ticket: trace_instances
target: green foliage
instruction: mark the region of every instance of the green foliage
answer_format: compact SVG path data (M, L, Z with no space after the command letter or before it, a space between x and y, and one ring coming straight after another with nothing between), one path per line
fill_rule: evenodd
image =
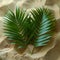
M32 22L33 20L33 25L31 26L34 26L35 35L33 36L35 36L34 43L33 43L35 47L42 46L43 46L47 45L47 41L48 43L51 39L55 31L55 27L56 21L54 16L53 11L49 10L50 9L42 8L43 9L39 8L35 10L32 10L32 13L31 11L33 18Z
M17 45L21 48L27 47L29 44L35 45L33 46L37 47L47 45L47 42L49 42L51 38L54 33L55 27L55 18L53 13L54 12L50 10L45 8L38 8L34 10L31 10L31 12L28 12L31 14L26 13L26 11L24 10L22 10L18 8L16 8L16 12L14 14L11 10L6 14L5 19L4 25L5 29L4 27L5 33L5 34L9 39L10 41L11 39L11 43L13 43Z

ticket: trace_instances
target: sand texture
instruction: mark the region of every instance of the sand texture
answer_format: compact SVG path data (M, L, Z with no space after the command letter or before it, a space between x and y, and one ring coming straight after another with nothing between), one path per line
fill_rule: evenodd
M0 60L60 60L60 0L0 0ZM47 8L52 9L54 11L57 22L56 25L57 29L57 33L53 36L52 40L49 42L47 46L41 48L41 47L37 49L34 50L33 54L31 54L32 51L34 47L35 46L29 45L25 51L23 51L25 52L21 54L20 52L16 52L18 51L14 49L14 45L11 45L7 40L6 36L4 36L4 35L3 31L4 33L3 26L4 19L3 19L5 14L6 14L9 8L13 10L14 12L17 5L18 6L21 8L27 9L28 10L39 7L43 7L43 6Z

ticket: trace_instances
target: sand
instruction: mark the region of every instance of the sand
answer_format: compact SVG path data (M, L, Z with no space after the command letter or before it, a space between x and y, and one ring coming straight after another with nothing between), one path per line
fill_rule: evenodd
M49 0L0 0L0 60L60 60L60 0L51 0L53 1ZM54 10L56 19L57 21L57 28L58 32L57 32L55 37L53 38L55 38L53 42L52 40L52 43L40 50L41 51L35 54L31 55L27 52L29 52L29 48L31 52L31 49L34 47L32 46L28 46L28 47L25 53L27 55L24 55L18 54L16 50L13 49L15 48L6 41L6 36L5 38L3 31L4 33L3 26L3 18L6 13L8 10L8 8L12 9L14 12L16 7L17 6L21 7L19 8L30 9L38 7L42 7L43 6L48 8Z

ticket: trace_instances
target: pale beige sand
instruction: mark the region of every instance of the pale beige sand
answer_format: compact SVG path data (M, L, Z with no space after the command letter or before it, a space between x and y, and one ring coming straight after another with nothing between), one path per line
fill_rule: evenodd
M20 6L20 8L31 9L31 8L40 7L44 6L51 9L55 11L55 13L56 19L60 19L60 4L59 6L60 0L0 0L0 60L60 60L60 32L59 34L60 30L60 20L58 20L58 21L57 25L58 23L57 30L58 28L58 33L57 33L55 38L57 38L55 40L57 41L54 41L49 45L40 50L40 52L39 52L34 55L30 55L28 54L24 56L20 56L14 49L12 45L11 47L5 39L7 37L4 37L3 31L2 27L3 29L3 18L5 14L8 10L8 8L12 9L14 11L16 6ZM33 48L31 45L26 51L25 53L29 52L28 50L30 49L31 52L31 48ZM55 44L56 42L56 46Z

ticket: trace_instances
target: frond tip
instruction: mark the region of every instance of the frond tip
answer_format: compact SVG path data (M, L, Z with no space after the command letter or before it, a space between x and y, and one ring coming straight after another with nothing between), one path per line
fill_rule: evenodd
M30 12L28 12L32 14L25 13L27 12L24 10L22 10L18 8L16 8L16 12L15 13L10 10L6 15L5 18L4 26L5 28L4 29L6 34L5 34L9 39L10 41L11 39L11 43L13 43L17 45L21 48L22 48L26 47L30 44L34 45L36 47L48 45L46 44L49 42L53 35L55 31L53 30L55 30L55 26L56 22L53 12L51 10L44 8L40 8L33 10Z

